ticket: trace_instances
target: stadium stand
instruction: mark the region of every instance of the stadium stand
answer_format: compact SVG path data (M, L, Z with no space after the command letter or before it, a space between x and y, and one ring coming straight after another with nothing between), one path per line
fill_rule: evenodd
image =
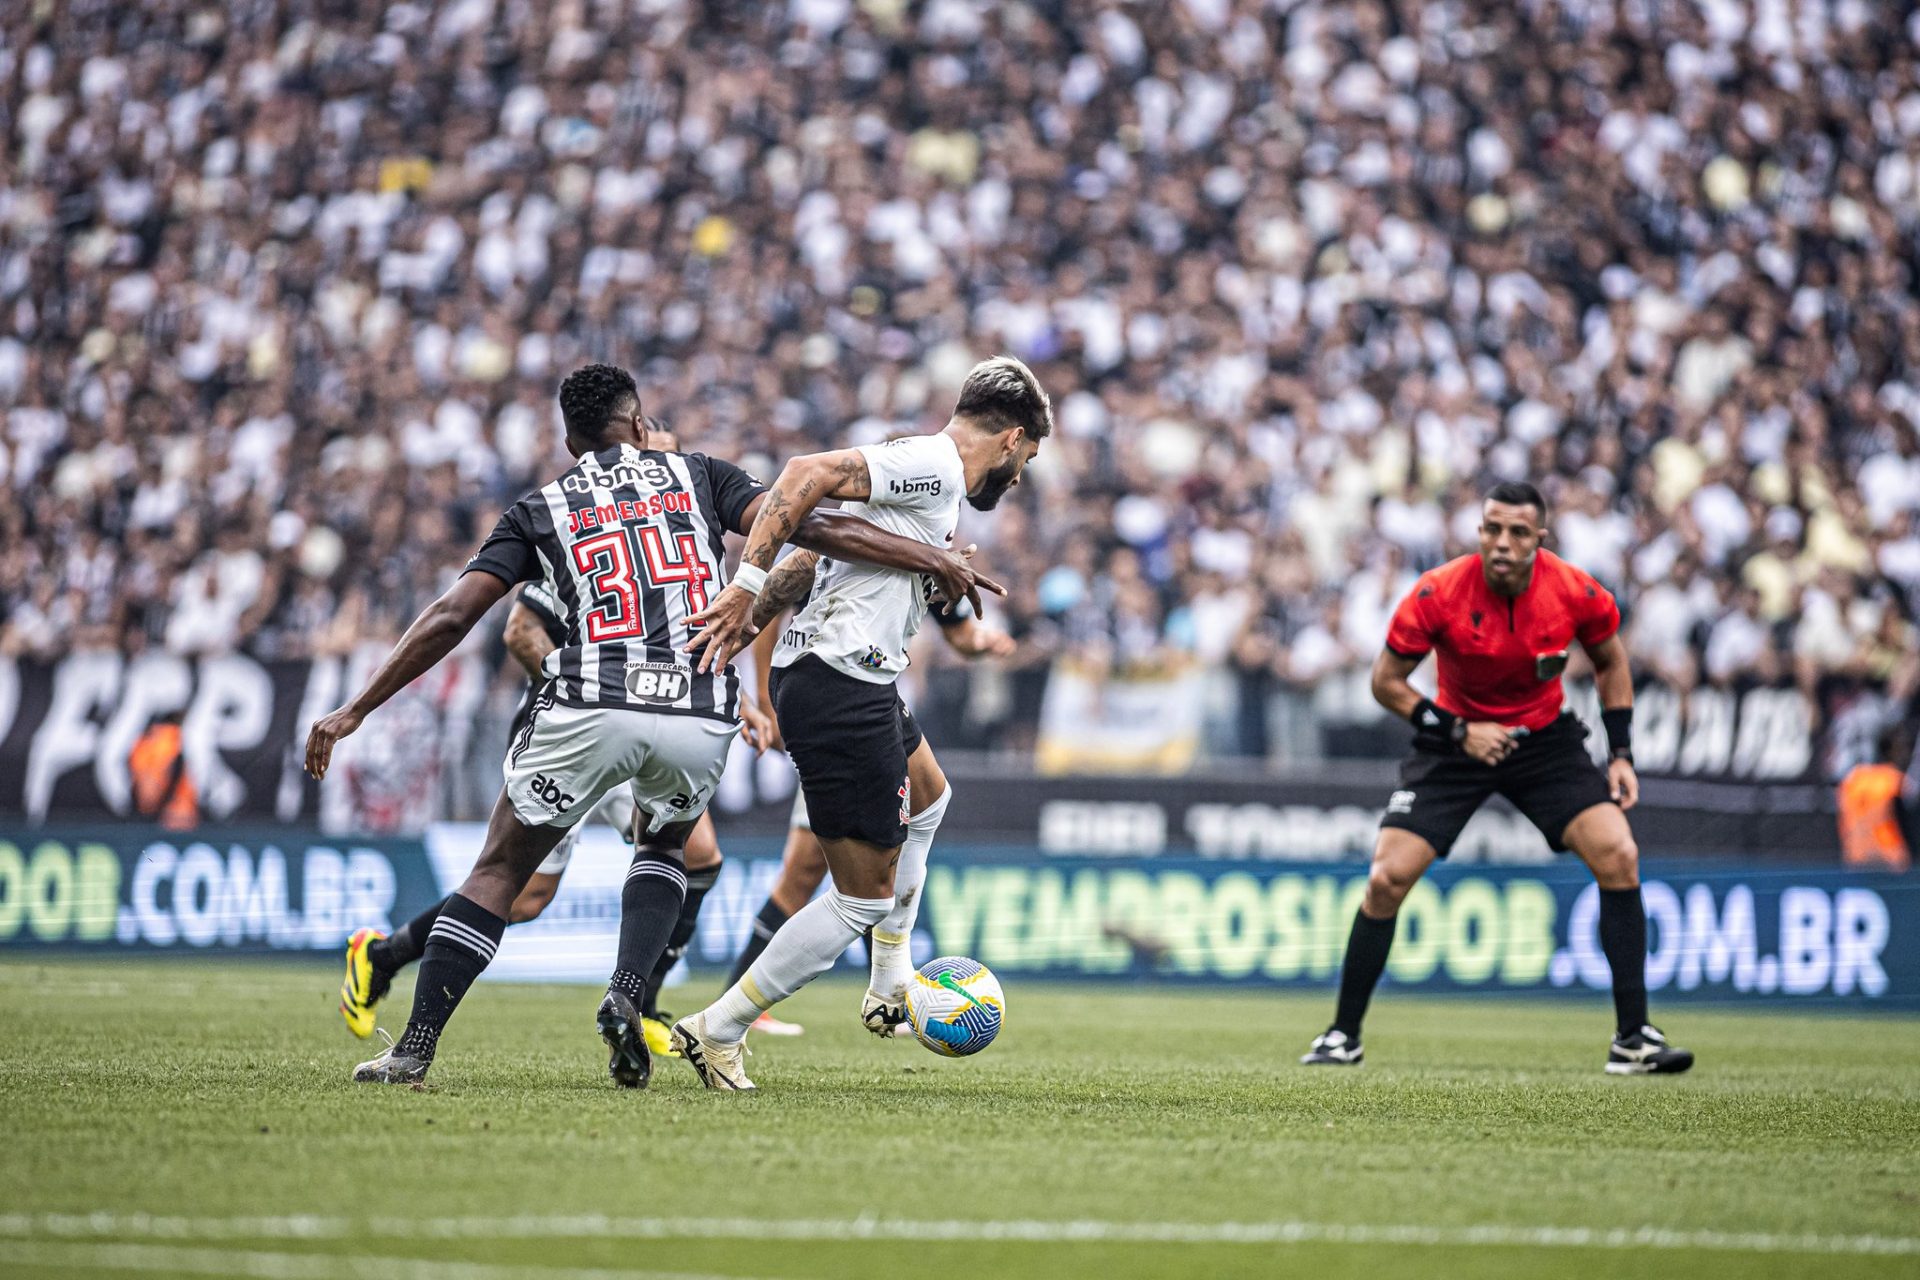
M498 507L557 468L553 387L586 358L624 362L687 442L764 471L791 451L929 428L972 359L1002 349L1031 362L1060 407L1056 442L1003 518L972 531L1014 594L1001 615L1023 644L1009 672L928 676L984 713L978 746L1030 742L1038 694L1057 655L1112 669L1194 658L1249 706L1332 688L1365 668L1411 576L1471 544L1475 495L1488 481L1533 476L1550 494L1559 548L1621 594L1635 660L1678 689L1776 679L1831 713L1830 690L1870 691L1876 725L1915 714L1920 617L1920 19L1877 4L1179 0L1175 3L798 0L735 20L680 2L81 3L8 6L0 30L0 400L0 650L38 660L89 648L302 658L389 637L468 557ZM1220 753L1280 752L1266 717L1238 715L1213 736Z

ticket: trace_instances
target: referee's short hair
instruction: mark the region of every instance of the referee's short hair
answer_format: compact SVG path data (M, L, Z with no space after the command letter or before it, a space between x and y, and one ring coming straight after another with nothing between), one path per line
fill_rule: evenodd
M1540 520L1544 523L1547 511L1546 503L1538 488L1531 483L1522 481L1510 481L1498 484L1487 493L1486 500L1507 505L1534 507L1539 512Z

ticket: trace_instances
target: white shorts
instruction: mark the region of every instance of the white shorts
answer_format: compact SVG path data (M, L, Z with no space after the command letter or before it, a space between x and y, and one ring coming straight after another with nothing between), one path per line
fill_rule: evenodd
M790 819L790 827L801 830L812 831L812 826L803 791L796 789L795 799Z
M567 870L578 842L580 828L597 819L612 827L629 846L633 841L633 822L637 807L632 786L614 786L589 813L586 819L566 835L536 870L538 874L560 876Z
M700 716L667 714L610 707L583 708L537 702L523 731L514 741L503 767L506 794L518 819L531 826L575 827L606 793L630 783L636 809L648 816L647 831L700 817L722 775L739 724Z

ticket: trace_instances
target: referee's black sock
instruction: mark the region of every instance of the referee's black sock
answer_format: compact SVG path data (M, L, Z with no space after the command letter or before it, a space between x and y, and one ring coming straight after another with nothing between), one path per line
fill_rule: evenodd
M1647 940L1646 918L1640 887L1625 889L1601 889L1598 928L1600 945L1611 970L1617 1029L1623 1035L1636 1035L1648 1020L1648 1000L1645 975Z
M1397 922L1397 915L1383 920L1372 918L1361 909L1356 911L1343 962L1334 1029L1342 1031L1351 1039L1359 1039L1361 1026L1373 991L1386 966Z
M696 930L699 915L704 898L717 881L721 867L717 865L702 870L688 872L685 896L666 948L648 979L640 1010L644 1017L658 1018L658 993L668 975L684 954Z
M747 940L729 975L729 986L740 981L754 962L758 959L780 927L788 921L789 915L770 897L760 909L755 918Z
M395 929L391 935L368 946L367 952L370 963L376 968L390 975L419 960L425 951L428 936L436 919L451 899L451 895L432 904L409 921Z
M608 986L644 1006L650 979L673 934L688 887L688 877L677 858L663 848L643 847L637 849L624 884L621 899L622 909L616 967Z
M442 1030L473 982L490 962L508 923L460 894L449 896L429 932L414 993L414 1003L409 1022L394 1048L395 1053L432 1060Z

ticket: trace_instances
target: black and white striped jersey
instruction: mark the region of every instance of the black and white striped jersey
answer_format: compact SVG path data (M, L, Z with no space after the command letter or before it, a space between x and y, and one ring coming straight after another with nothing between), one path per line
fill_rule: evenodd
M684 649L693 636L686 622L726 585L723 538L726 531L744 532L744 512L765 488L736 466L701 454L675 454L618 445L583 456L571 470L509 508L465 570L487 572L509 583L539 581L565 634L543 665L555 701L572 706L609 706L734 720L739 716L739 683L733 670L697 676Z

